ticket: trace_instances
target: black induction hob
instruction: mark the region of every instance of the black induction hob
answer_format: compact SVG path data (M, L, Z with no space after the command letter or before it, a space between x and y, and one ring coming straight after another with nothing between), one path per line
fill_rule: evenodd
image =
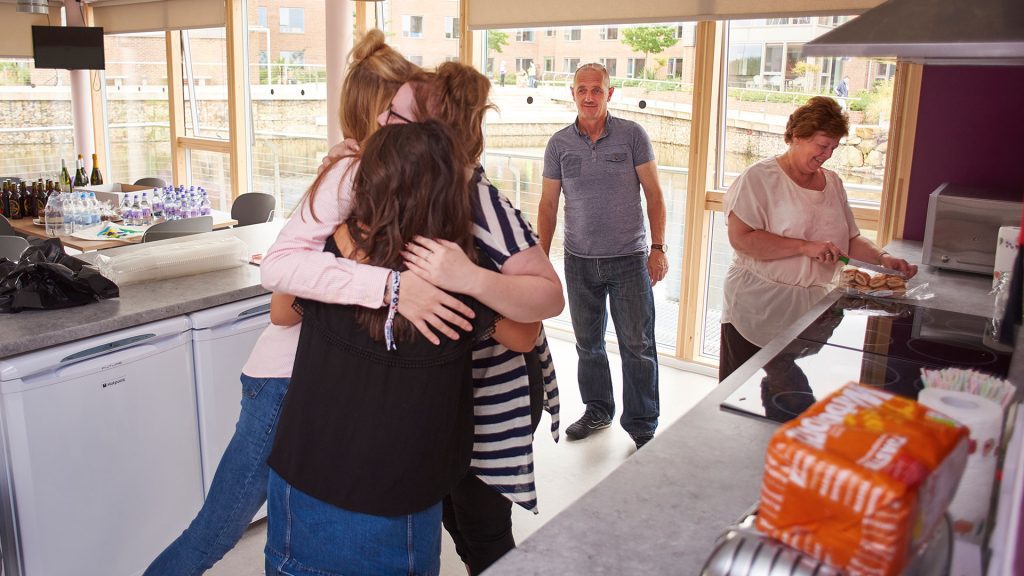
M731 394L720 406L724 408L783 422L790 420L812 404L851 381L877 386L899 395L915 398L922 385L920 374L922 368L964 367L1006 377L1011 354L986 347L984 340L987 318L960 313L923 308L903 303L843 297L821 315L792 342Z

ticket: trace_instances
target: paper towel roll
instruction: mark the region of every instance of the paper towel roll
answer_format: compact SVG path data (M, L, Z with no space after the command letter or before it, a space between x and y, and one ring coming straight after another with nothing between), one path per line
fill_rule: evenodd
M999 228L997 239L997 244L995 254L993 287L995 287L1001 275L1012 271L1017 252L1019 251L1018 239L1020 232L1020 227L1004 226Z
M985 398L964 392L935 388L926 388L919 393L918 401L926 406L953 418L970 429L968 457L965 470L956 493L949 507L955 533L965 535L980 535L984 529L988 515L996 468L998 451L1003 421L1003 412L998 404Z

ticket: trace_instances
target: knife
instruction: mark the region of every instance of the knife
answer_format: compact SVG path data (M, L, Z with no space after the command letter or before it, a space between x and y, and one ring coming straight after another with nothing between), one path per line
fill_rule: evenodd
M876 264L872 264L845 256L841 256L837 258L845 264L889 275L897 276L906 279L906 274L898 270L884 267Z

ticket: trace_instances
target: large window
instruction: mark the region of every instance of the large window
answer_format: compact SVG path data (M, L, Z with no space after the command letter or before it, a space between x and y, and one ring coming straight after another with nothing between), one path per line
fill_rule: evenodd
M106 123L109 154L103 154L109 163L109 171L105 173L107 181L130 183L144 177L158 177L170 182L172 178L165 35L161 33L107 35L104 42L106 66Z
M687 167L689 151L689 121L681 118L681 111L690 109L693 90L693 72L680 66L671 71L666 64L669 60L692 61L694 50L675 41L671 27L667 31L668 42L658 53L650 53L648 79L625 79L616 64L629 61L631 70L643 76L645 55L625 42L622 26L561 27L540 46L511 43L503 45L500 53L492 49L483 58L516 58L517 70L523 70L534 59L557 57L560 71L551 75L532 94L532 101L526 105L518 92L498 87L491 93L502 114L488 116L485 168L490 178L535 223L542 182L544 148L550 135L573 122L576 113L569 88L575 68L581 63L599 61L607 67L615 88L609 107L611 114L641 123L651 136L659 166L659 178L668 207L668 238L671 275L654 288L658 307L656 331L658 345L668 351L675 350L683 275L681 268L685 249L682 238L687 192ZM551 248L551 258L560 274L564 262L562 215ZM555 324L571 330L567 308ZM600 55L594 54L593 43L603 40ZM617 30L617 39L609 39L609 30ZM501 31L512 38L514 30Z
M891 104L892 84L889 70L875 62L856 58L813 58L803 55L803 45L844 19L799 18L769 23L765 19L714 24L722 29L720 45L696 45L715 34L700 34L693 23L668 25L663 37L675 41L657 52L645 53L628 45L623 31L638 25L619 25L618 43L607 41L609 25L581 28L579 44L566 40L576 27L557 29L560 42L537 47L505 43L500 54L491 48L486 57L515 57L518 64L554 54L568 66L575 57L581 62L596 60L590 42L604 40L598 60L608 66L615 91L609 104L610 113L640 122L651 137L656 151L659 179L668 207L669 278L655 286L657 344L682 358L711 364L718 360L722 284L733 254L728 240L722 208L723 194L739 172L754 162L780 154L786 147L781 134L790 113L814 94L830 94L843 75L850 76L850 115L853 128L826 166L842 176L863 233L874 236L885 163L886 122ZM502 115L488 118L486 168L493 182L530 217L535 219L543 169L543 150L550 135L574 120L576 111L566 88L572 77L567 73L540 87L531 104L524 106L516 97L495 91ZM711 86L694 86L694 70L721 51L721 99L708 97ZM710 127L711 139L704 148L691 140L691 127L699 120ZM557 270L561 270L563 258L561 214L550 254ZM697 171L707 181L691 181L690 154L695 148L704 167ZM702 96L701 118L690 117L698 112L694 94ZM568 309L558 319L570 330ZM698 238L699 246L686 246L686 238ZM686 200L691 194L700 195L690 205ZM616 62L622 58L623 69L616 70Z
M317 168L327 149L327 124L337 121L333 105L328 107L326 81L326 48L325 5L322 0L289 0L290 5L301 7L308 20L305 34L270 34L259 22L260 4L273 5L271 0L249 0L248 29L249 59L248 72L251 121L253 140L251 168L253 191L269 193L277 198L279 215L289 215L315 177ZM197 157L193 166L201 166L210 177L223 173L212 157Z
M24 179L55 178L60 174L61 158L67 161L70 170L74 169L76 156L73 135L70 76L67 70L35 69L32 59L0 59L0 140L3 152L0 156L0 177L19 177Z

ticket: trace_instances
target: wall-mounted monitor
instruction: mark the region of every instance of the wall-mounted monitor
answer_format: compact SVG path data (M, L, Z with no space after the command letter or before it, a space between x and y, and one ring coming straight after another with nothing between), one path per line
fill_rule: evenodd
M105 61L103 39L103 28L96 27L32 26L33 49L36 68L65 69L105 69Z

